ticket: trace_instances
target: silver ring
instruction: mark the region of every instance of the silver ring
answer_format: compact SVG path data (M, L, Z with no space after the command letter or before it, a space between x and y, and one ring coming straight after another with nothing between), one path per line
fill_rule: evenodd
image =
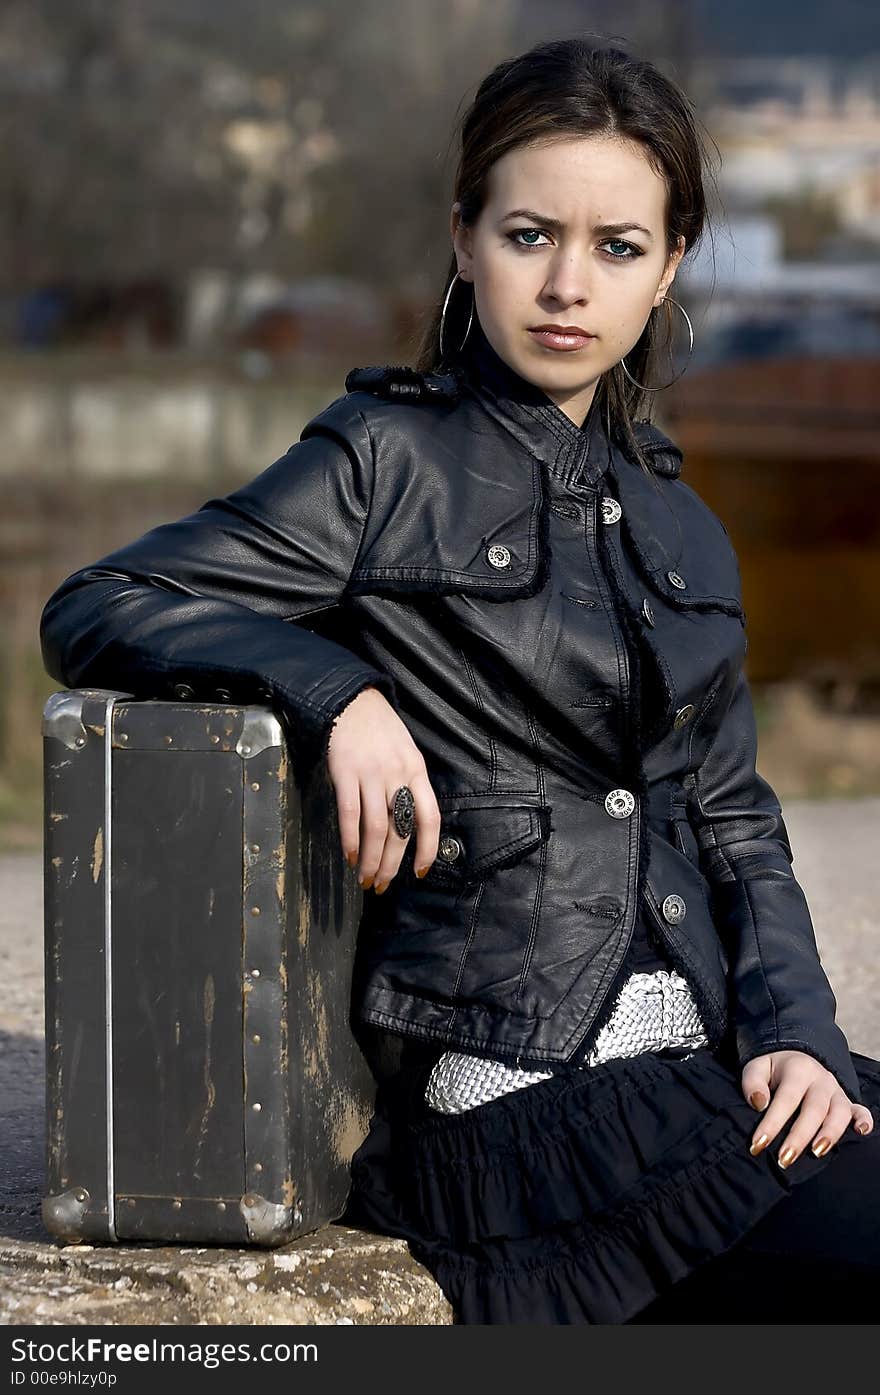
M415 825L414 806L414 799L411 789L404 784L396 790L391 808L396 830L400 837L405 839L409 837Z

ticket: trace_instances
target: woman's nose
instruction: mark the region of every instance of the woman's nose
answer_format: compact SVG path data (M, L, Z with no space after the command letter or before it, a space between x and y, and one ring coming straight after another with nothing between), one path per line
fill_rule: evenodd
M580 258L568 257L553 265L545 285L545 293L562 304L571 304L576 303L587 304L590 299L589 274Z

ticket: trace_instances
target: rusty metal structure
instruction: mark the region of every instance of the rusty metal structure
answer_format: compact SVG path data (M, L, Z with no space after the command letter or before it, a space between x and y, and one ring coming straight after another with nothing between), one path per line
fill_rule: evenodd
M723 519L740 556L749 643L746 664L750 679L760 682L799 678L826 692L843 683L875 700L880 687L880 358L866 357L803 357L729 361L686 374L666 396L658 422L684 449L684 478Z

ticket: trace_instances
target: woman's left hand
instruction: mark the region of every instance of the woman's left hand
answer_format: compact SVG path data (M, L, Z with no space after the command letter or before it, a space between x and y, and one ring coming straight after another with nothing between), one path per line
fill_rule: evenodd
M772 1142L797 1107L801 1106L795 1123L783 1141L778 1157L779 1166L789 1167L812 1140L812 1151L820 1157L837 1142L850 1122L859 1133L865 1134L873 1130L873 1117L868 1108L850 1101L834 1075L809 1054L796 1050L782 1050L753 1058L743 1067L741 1083L744 1095L754 1107L767 1110L753 1136L750 1152L755 1156Z

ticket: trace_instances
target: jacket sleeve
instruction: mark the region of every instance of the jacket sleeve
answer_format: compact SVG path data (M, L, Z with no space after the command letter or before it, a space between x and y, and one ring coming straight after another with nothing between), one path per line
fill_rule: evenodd
M807 899L792 870L793 854L778 798L769 784L756 770L757 732L750 686L741 666L728 710L701 766L693 774L694 815L702 865L712 892L713 912L728 955L730 1004L739 1064L774 1050L793 1049L807 1052L833 1073L852 1101L861 1102L860 1088L846 1038L835 1021L836 1000L820 959Z
M64 685L119 688L141 698L216 700L221 685L234 703L275 702L297 759L311 761L325 752L335 718L360 690L373 685L396 707L393 679L340 644L307 629L307 618L339 605L345 595L370 506L374 466L372 444L364 417L342 398L308 423L297 443L250 482L226 496L211 498L192 514L156 528L65 579L45 603L40 626L42 656L47 672Z

